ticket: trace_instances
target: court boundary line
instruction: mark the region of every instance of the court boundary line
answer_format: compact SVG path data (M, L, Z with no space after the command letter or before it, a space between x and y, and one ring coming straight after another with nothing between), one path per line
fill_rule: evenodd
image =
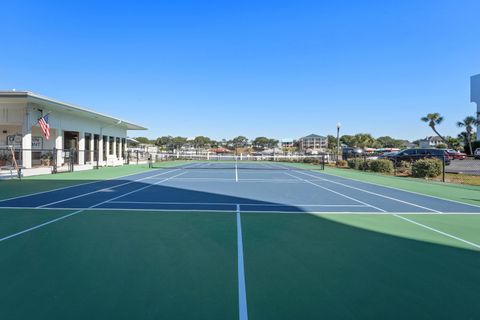
M167 181L172 179L176 177L187 173L188 172L182 172L174 176L166 178L165 179L153 184L150 184L141 188L133 190L123 194L107 200L101 202L96 204L90 208L96 208L101 205L108 203L111 201L115 200L120 198L146 189L160 184ZM177 170L172 170L174 171L170 171L170 173L175 171Z
M444 212L434 209L430 208L413 203L403 200L371 191L365 190L357 187L327 179L323 178L320 178L321 180L335 184L339 185L356 190L370 194L387 199L394 201L395 201L423 209L440 214ZM319 178L318 176L314 176L314 175L302 172L299 172L295 171L295 172L312 177Z
M74 210L89 211L126 211L158 212L190 212L194 213L199 212L223 212L221 213L230 212L235 212L235 209L156 209L136 208L138 209L126 208L98 207L92 208L73 208L57 207L47 208L25 207L0 207L0 214L2 209L9 210L59 211L70 211ZM432 216L432 213L428 212L400 212L358 211L359 212L351 211L293 211L271 210L243 210L247 213L255 213L259 214L266 213L266 214L273 213L309 214L320 215L338 215L336 214L347 215L349 214L354 215L423 215ZM441 215L443 216L466 215L480 215L480 212L447 212ZM229 204L228 206L234 207L234 205Z
M98 205L100 205L107 202L112 199L93 205L85 209L81 209L65 215L52 219L40 224L20 231L13 234L8 235L4 237L0 238L0 242L13 238L26 233L40 228L54 223L58 221L63 220L70 217L81 213L84 212L89 209L94 209ZM125 195L129 194L143 190L142 188L130 192L126 194ZM52 209L46 208L36 208L34 209L43 210L50 210ZM143 188L146 188L154 185L149 185L145 187ZM155 184L160 184L161 182L161 181L157 183ZM166 178L165 181L166 181L170 178ZM184 174L187 172L184 172L180 174ZM177 170L172 170L175 171Z
M364 205L357 205L329 204L282 204L272 203L274 204L262 203L257 204L255 203L248 203L226 202L173 202L143 201L110 201L110 203L140 204L165 205L214 205L212 206L219 205L234 205L238 204L241 206L264 206L269 207L267 206L278 207L369 207Z
M480 208L480 205L477 205L459 201L451 199L444 198L437 196L425 194L419 192L407 190L395 187L382 185L377 183L364 181L357 179L353 178L345 177L338 175L322 172L320 174L344 179L351 180L367 184L383 187L391 189L405 192L437 199L465 205L470 206L477 208ZM310 170L306 170L312 173L317 173L316 171ZM419 181L412 181L415 182L421 182Z
M12 200L14 200L26 197L38 195L50 192L53 192L71 188L81 186L104 182L127 177L144 173L150 171L146 168L145 171L140 172L112 178L107 179L88 182L72 185L53 189L44 191L41 191L25 195L16 196L11 198L1 199L0 198L0 203ZM157 169L154 171L164 170L166 169Z
M416 225L427 229L431 231L456 240L470 245L478 249L480 249L480 245L478 245L474 243L459 237L453 235L448 233L429 226L415 221L414 220L403 217L397 213L394 213L390 215L392 215L398 218ZM377 209L381 210L386 213L387 213L385 210L378 208ZM310 184L317 185L313 183L312 183ZM304 180L307 181L309 180Z
M61 220L68 218L72 216L80 213L84 211L85 210L79 210L74 212L73 212L56 218L34 226L20 231L1 238L0 237L0 242L13 238L26 233L43 227Z
M424 224L420 223L397 214L392 214L396 217L416 225L427 229L433 232L435 232L447 237L454 239L461 242L465 243L478 249L480 249L480 245L469 241L446 232L437 229Z
M236 207L237 234L237 258L238 280L238 291L239 299L238 297L239 309L239 320L248 320L247 298L246 293L245 273L244 268L244 261L243 240L241 222L240 204L237 204Z
M298 177L287 172L285 172L285 174L296 178L309 184L313 185L317 187L331 192L346 198L357 202L367 206L375 209L382 212L388 212L384 210L357 199L336 191L323 186L317 184L308 180Z
M130 181L113 186L104 188L86 193L85 193L71 197L59 200L38 206L40 208L48 207L49 206L79 198L90 195L96 193L105 191L111 189L115 189L115 188L131 184L137 182L145 180L147 180L150 178L161 176L172 172L178 171L180 169L175 169L173 170L156 174L152 176L142 178Z

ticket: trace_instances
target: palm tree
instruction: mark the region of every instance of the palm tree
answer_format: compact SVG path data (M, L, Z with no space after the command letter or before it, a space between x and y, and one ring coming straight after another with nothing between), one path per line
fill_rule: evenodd
M470 154L472 154L472 139L473 127L479 124L479 121L473 116L467 116L463 121L459 121L457 122L457 126L461 128L465 128L465 137L467 142L469 146Z
M447 146L449 146L448 141L437 131L436 126L440 124L444 119L439 113L430 113L426 116L421 118L421 121L426 122L430 126L437 136L441 138Z

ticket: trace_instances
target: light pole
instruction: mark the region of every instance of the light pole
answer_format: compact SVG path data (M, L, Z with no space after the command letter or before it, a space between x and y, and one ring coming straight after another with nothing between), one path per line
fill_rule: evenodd
M340 156L340 138L339 134L341 125L342 124L338 122L336 126L337 130L337 163L338 163Z

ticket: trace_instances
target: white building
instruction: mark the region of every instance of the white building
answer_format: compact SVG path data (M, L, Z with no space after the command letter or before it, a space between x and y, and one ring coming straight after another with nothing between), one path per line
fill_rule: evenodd
M144 127L125 121L82 108L71 104L58 101L29 92L5 91L0 91L0 148L6 148L12 146L17 150L22 150L17 156L22 167L27 169L40 165L40 155L47 150L73 150L76 155L74 162L79 165L94 164L98 158L99 165L116 164L122 164L126 148L127 130L147 130ZM51 137L47 140L44 136L37 120L48 113ZM64 162L65 152L57 152L57 163L60 167Z
M433 148L437 146L439 144L444 144L444 142L440 137L436 136L429 136L424 139L419 141L419 147L422 148Z
M480 123L480 74L476 74L478 75L471 76L471 102L475 102L477 106L477 118L479 122ZM477 133L480 132L480 124L477 128ZM480 139L480 135L477 134L477 139Z
M327 148L328 144L327 138L326 137L314 134L310 134L310 135L303 137L299 139L299 148L301 152L311 153L322 152Z

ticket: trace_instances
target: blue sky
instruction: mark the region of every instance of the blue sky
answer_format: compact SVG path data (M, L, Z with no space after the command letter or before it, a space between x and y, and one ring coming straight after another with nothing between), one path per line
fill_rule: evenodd
M113 1L109 2L13 1L2 4L0 31L3 40L0 52L0 89L27 90L137 122L150 128L148 132L131 132L131 136L181 135L186 136L207 135L214 138L229 138L240 134L253 138L261 135L279 138L298 137L311 133L334 134L336 123L341 121L343 134L367 132L375 136L390 135L398 138L417 139L433 133L418 119L429 112L439 111L447 119L439 128L443 134L457 135L455 122L475 113L475 105L469 102L469 76L480 72L479 1L300 1Z

